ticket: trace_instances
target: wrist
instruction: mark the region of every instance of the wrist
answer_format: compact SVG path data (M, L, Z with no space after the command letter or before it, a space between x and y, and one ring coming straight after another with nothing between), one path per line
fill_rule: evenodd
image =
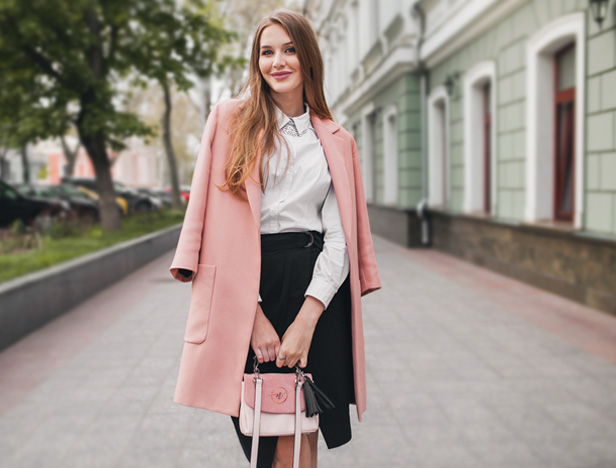
M304 323L304 325L313 329L315 328L318 321L325 308L322 302L315 298L311 296L306 296L305 301L297 317L299 319Z

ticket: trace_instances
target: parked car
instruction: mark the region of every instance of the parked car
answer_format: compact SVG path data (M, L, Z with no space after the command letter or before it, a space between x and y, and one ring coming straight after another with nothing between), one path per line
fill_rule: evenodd
M133 201L133 207L135 212L140 213L152 211L159 211L162 207L162 201L156 197L145 193L141 193L136 189L127 186L120 182L114 181L114 187L117 193L122 194L129 202Z
M154 201L148 196L141 195L136 190L129 188L118 182L113 182L115 193L127 201L130 213L142 213L152 211L160 208L159 204ZM97 192L96 182L94 178L67 178L62 180L73 185L84 187L92 191Z
M95 219L99 219L99 211L98 202L73 186L68 184L58 185L48 185L37 184L33 185L23 185L18 188L21 192L29 196L34 196L49 199L63 200L69 205L69 217L73 217Z
M121 216L125 216L129 214L129 209L128 202L122 197L117 196L115 200L119 210ZM81 186L76 186L76 189L83 193L93 200L98 204L99 196L96 192L85 187Z
M45 217L51 218L63 216L66 212L63 210L68 206L54 201L50 201L37 197L30 197L25 195L7 183L0 181L0 227L6 227L16 220L20 220L26 224L32 225L38 219Z
M170 193L168 193L161 189L149 188L140 188L136 190L141 194L149 196L154 199L160 202L161 207L165 207L169 208L172 207L172 201Z
M180 195L183 200L187 203L189 201L190 195L190 186L185 185L181 185L180 188ZM163 188L164 192L171 194L171 186L168 185Z

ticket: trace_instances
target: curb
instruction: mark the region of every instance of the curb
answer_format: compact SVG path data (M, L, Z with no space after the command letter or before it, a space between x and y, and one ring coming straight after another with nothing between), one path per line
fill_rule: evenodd
M116 282L174 247L178 241L181 225L181 224L118 244L113 246L0 284L0 350L4 349L103 289Z

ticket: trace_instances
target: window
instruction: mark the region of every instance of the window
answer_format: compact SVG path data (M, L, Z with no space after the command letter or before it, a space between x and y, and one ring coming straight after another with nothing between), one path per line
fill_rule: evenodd
M397 111L396 106L394 105L386 109L384 116L384 198L384 203L389 204L396 204L398 192L398 149L397 140L398 136L396 115Z
M494 159L495 126L494 97L494 86L496 74L496 68L494 62L488 61L476 65L464 74L464 168L465 172L464 203L464 211L469 212L483 212L491 215L495 203L496 193L493 181L493 175L495 166Z
M573 216L574 153L575 113L575 45L571 44L557 53L554 60L555 82L554 110L555 114L555 135L554 174L555 178L554 183L554 218L558 220L571 221Z
M359 64L359 30L358 26L359 18L357 3L352 3L350 8L351 8L349 27L349 33L347 36L348 43L347 44L347 51L348 49L351 65L351 73Z
M429 121L428 128L429 138L428 142L429 146L428 170L429 178L428 197L430 207L437 207L446 208L448 199L448 97L446 92L444 86L439 86L430 94L428 105Z
M491 93L491 86L489 82L482 88L483 110L482 126L483 132L483 205L483 211L490 214L491 208L491 198L490 194L491 188L490 176L491 168L491 140L492 124L491 101L490 95Z
M362 112L363 117L362 122L362 153L363 159L362 163L363 177L366 200L370 201L374 201L375 197L375 173L376 169L375 164L375 147L376 113L373 105L369 104Z
M372 45L378 39L379 33L379 0L371 0L370 22L370 27L369 31L370 37L370 44Z
M585 75L585 13L579 12L560 17L545 26L529 39L527 51L527 91L526 120L527 124L526 203L525 217L526 221L551 220L572 223L575 228L582 228L583 206L582 200L583 192L584 117Z

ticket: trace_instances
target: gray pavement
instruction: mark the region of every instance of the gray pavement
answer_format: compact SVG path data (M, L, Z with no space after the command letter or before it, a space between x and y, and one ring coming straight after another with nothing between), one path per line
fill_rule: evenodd
M374 240L384 289L364 298L364 312L368 382L368 410L361 424L353 413L353 442L331 451L320 441L320 467L615 468L616 460L616 318L612 317L431 250L407 250L378 238ZM0 466L9 468L98 467L247 467L228 417L172 403L191 287L173 281L166 271L172 255L168 253L11 347L0 354Z

